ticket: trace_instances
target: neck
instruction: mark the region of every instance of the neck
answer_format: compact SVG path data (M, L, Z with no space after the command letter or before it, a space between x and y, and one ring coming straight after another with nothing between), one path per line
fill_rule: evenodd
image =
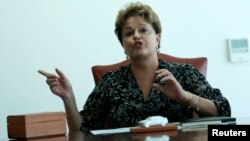
M134 71L134 74L142 73L146 74L144 73L152 73L152 72L154 73L158 68L159 64L157 55L155 55L148 58L144 58L139 60L131 60L131 69L133 73Z

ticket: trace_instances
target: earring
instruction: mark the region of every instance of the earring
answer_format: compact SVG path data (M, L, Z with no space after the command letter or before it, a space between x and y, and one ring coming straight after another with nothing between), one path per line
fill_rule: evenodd
M160 51L160 46L157 46L156 49L157 53L161 52Z
M129 58L127 54L125 50L124 52L126 56L126 59L130 59Z

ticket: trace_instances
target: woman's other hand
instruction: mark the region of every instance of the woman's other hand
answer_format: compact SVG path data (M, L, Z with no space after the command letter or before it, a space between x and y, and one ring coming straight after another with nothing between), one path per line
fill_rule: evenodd
M186 102L188 99L188 94L186 92L172 74L171 72L170 72L166 69L160 69L156 71L156 78L154 79L158 79L160 84L156 83L153 83L153 87L154 87L160 91L160 92L165 94L167 96L172 100L176 101L180 103L186 103Z

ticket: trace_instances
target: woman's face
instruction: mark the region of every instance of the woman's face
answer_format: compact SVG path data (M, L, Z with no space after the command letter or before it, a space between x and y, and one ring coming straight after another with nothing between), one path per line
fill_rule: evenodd
M130 58L134 60L143 59L148 57L157 53L157 48L159 44L160 40L160 35L155 33L155 32L151 24L147 22L140 16L132 16L128 18L122 30L122 43L124 50L125 48L126 53Z

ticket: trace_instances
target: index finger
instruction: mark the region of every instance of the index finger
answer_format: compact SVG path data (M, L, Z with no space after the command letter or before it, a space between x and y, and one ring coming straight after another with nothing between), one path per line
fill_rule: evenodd
M39 73L46 77L47 77L51 74L47 72L42 70L38 70Z
M160 69L158 70L157 70L154 72L158 74L164 72L165 71L169 72L169 70L165 69Z

